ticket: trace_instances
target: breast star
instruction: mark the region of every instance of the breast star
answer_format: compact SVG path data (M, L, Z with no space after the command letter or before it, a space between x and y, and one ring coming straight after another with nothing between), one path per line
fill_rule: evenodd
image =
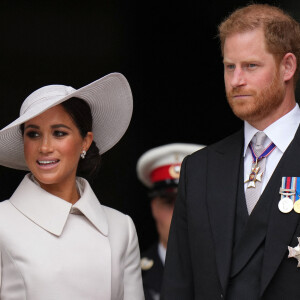
M300 237L296 238L298 239L298 245L296 247L292 247L288 246L289 253L288 258L293 258L297 259L298 263L297 267L300 267L300 244L299 246L300 242Z

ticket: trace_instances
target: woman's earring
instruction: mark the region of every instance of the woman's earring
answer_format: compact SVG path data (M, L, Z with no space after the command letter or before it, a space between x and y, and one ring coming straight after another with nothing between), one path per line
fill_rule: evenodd
M84 159L86 155L86 151L84 149L80 155L82 159Z

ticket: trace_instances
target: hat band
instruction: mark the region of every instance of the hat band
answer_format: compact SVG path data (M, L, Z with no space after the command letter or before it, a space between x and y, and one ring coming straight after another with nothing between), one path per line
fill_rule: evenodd
M180 172L180 168L181 164L179 162L178 164L174 164L166 165L159 167L155 169L151 172L150 177L151 182L156 183L154 182L163 181L177 179L179 178Z
M178 186L179 180L180 179L169 179L167 180L155 182L152 188L150 189L155 190L156 190L168 188L174 188Z
M151 199L155 198L156 197L168 198L171 197L176 197L178 190L178 179L174 180L171 180L158 182L154 184L154 185L148 193L148 197Z

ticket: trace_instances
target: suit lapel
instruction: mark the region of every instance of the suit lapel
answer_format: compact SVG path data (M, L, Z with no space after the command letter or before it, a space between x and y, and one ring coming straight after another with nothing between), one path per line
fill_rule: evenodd
M216 261L221 284L225 294L229 276L231 261L233 236L234 232L235 211L236 205L237 191L239 176L239 170L244 140L242 131L239 132L227 139L217 148L212 148L208 157L210 167L207 176L207 185L210 192L207 196L209 217L211 224L214 240L216 255Z
M299 127L294 139L283 155L266 188L267 197L272 201L270 216L265 245L264 257L261 281L261 295L262 295L278 267L282 259L287 259L287 246L290 245L295 229L299 221L299 215L293 211L287 214L281 213L278 208L278 203L280 198L279 191L282 177L288 176L295 177L300 177L300 162L299 158L300 150L300 130Z

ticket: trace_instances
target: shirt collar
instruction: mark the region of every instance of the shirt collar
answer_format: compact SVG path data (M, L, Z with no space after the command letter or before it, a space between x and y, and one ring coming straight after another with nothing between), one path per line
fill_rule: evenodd
M293 139L299 125L300 121L300 109L297 103L294 108L289 112L279 119L267 127L264 132L268 137L276 146L282 153L285 151ZM244 157L245 157L248 146L253 137L259 130L258 130L247 122L245 120L244 125L244 134L245 138L244 151Z
M72 208L81 212L96 228L99 231L106 236L108 235L108 225L106 216L103 208L86 180L82 178L77 178L77 182L81 187L83 192L80 199L72 206L72 204L47 192L29 178L31 174L27 174L10 199L10 202L24 215L36 224L45 230L52 233L57 236L61 235Z

